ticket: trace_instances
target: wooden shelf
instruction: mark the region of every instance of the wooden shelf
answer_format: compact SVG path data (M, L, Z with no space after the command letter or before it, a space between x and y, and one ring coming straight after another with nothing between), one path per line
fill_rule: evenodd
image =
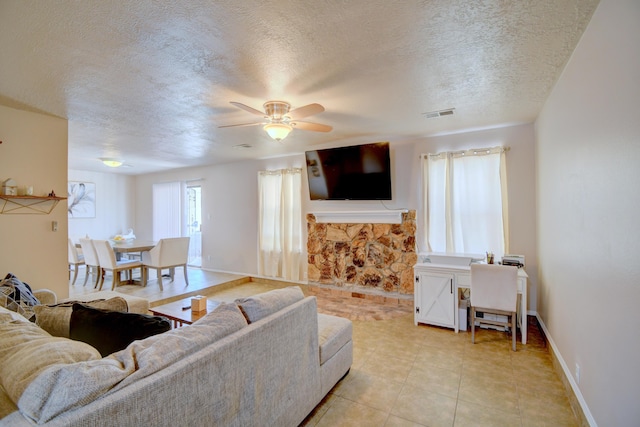
M0 214L48 214L55 208L59 201L67 199L63 197L35 196L16 196L0 195Z

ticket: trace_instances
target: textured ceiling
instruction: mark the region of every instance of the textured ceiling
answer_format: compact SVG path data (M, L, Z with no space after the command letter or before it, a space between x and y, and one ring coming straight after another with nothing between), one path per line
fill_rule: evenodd
M69 167L73 169L106 171L97 158L110 157L125 160L126 166L108 171L131 174L301 152L308 148L362 143L382 140L399 141L437 134L534 121L599 2L595 0L478 0L373 0L369 1L329 0L305 1L295 0L149 1L82 1L0 0L0 104L54 115L69 119ZM289 101L293 108L316 102L325 106L326 112L304 119L333 126L333 132L323 133L295 130L281 144L271 140L259 126L217 129L221 125L251 122L259 118L228 104L234 100L261 110L263 102L273 99ZM455 107L455 115L427 120L422 113ZM241 143L252 147L243 151L233 147Z

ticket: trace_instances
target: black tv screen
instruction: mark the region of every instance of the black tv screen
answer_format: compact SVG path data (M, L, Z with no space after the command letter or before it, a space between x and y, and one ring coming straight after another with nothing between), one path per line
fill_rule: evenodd
M389 142L381 142L369 144L311 151L305 152L310 196L311 200L391 200L391 178L389 148Z

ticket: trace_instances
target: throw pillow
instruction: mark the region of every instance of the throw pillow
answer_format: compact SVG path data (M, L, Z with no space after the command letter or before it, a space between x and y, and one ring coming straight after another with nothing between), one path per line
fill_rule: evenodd
M236 303L246 318L248 323L252 323L272 314L298 301L304 299L304 295L300 287L296 286L286 287L288 288L277 289L249 297L236 299Z
M39 305L34 307L36 318L36 324L49 333L54 336L64 337L69 338L70 321L74 303L78 303L78 301L62 302L56 305ZM121 297L114 297L104 301L104 299L86 302L82 302L82 304L92 307L111 311L128 312L128 308L127 301Z
M16 312L20 314L28 320L34 320L35 314L32 307L41 303L38 300L33 294L31 288L28 284L21 281L12 273L8 273L6 277L0 282L0 305L8 309Z
M103 357L125 348L133 341L138 340L170 330L172 325L169 320L164 317L133 313L124 313L94 308L74 302L72 309L69 334L71 339L85 342L96 348Z
M0 322L0 379L0 381L8 396L17 404L25 388L41 373L53 365L61 366L81 361L100 359L101 357L98 351L89 345L64 338L54 337L31 322L18 321Z

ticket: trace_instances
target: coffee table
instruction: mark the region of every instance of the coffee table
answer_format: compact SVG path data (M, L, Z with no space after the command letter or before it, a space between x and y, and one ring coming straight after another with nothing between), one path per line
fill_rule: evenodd
M191 297L150 308L150 310L153 314L166 317L172 321L174 328L180 327L185 324L190 325L215 309L222 302L213 300L207 299L207 307L205 311L193 312L191 308Z

